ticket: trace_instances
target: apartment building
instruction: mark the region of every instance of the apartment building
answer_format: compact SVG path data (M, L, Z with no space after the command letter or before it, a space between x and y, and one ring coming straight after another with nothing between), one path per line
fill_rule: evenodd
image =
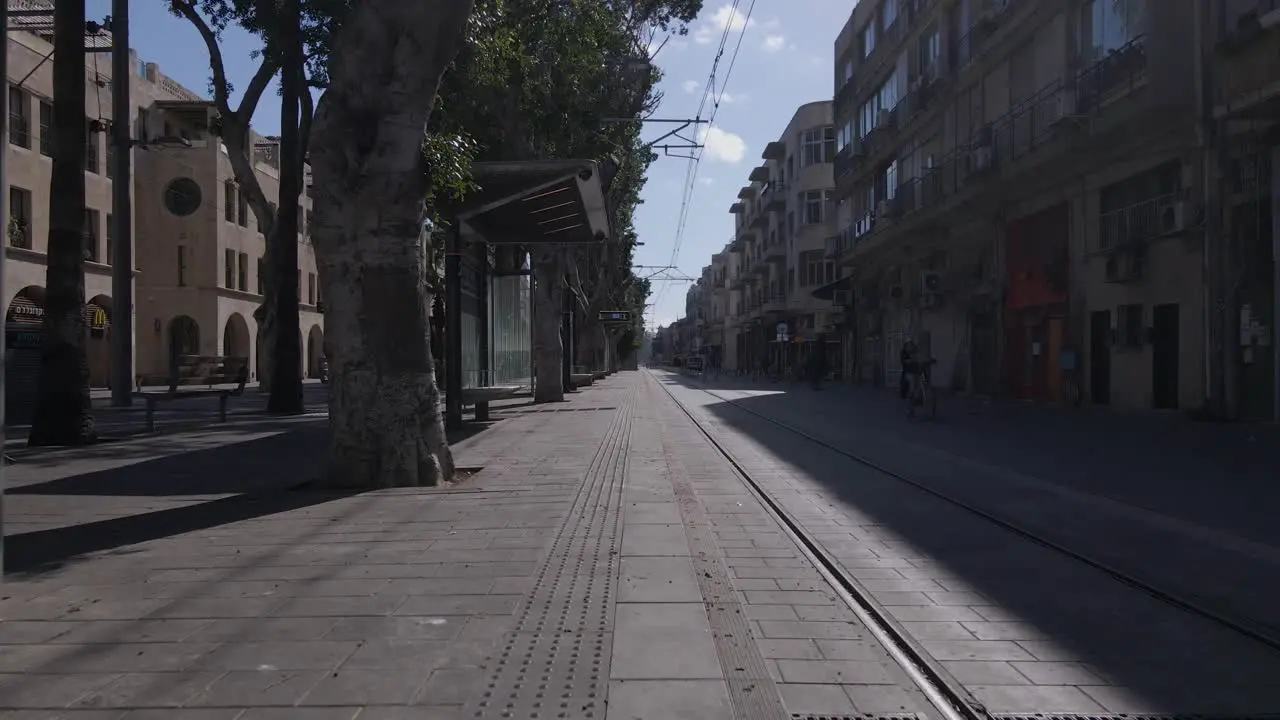
M1205 21L1211 55L1212 113L1219 126L1220 154L1219 193L1223 208L1221 246L1230 252L1213 259L1220 286L1228 290L1213 293L1223 312L1210 326L1228 350L1220 359L1224 365L1219 392L1226 394L1226 414L1249 420L1280 420L1280 344L1276 342L1277 300L1276 289L1280 284L1280 253L1276 252L1280 222L1280 180L1280 63L1280 0L1225 0L1214 4Z
M131 91L133 115L135 367L139 374L166 375L170 352L219 353L257 358L253 312L259 300L258 264L265 242L237 197L225 151L209 133L210 104L132 53ZM5 289L7 406L17 411L30 405L39 367L38 337L43 319L52 142L51 126L53 102L51 37L12 29L7 41L9 124L6 152L8 218L4 271ZM111 214L113 191L113 153L108 134L112 83L109 53L91 53L86 60L88 140L86 150L85 276L90 380L94 387L105 387L110 377L111 271L115 232ZM313 252L301 234L300 267L305 364L316 373L323 342L323 326ZM278 173L271 161L271 142L263 140L257 176L270 197L276 193Z
M762 163L753 169L729 211L735 216L735 234L729 251L737 256L738 273L728 287L742 294L736 337L736 368L751 368L768 364L779 368L795 365L811 352L827 352L838 365L838 343L827 341L830 305L814 299L811 291L835 278L835 262L825 256L826 239L834 233L833 166L837 151L831 101L817 101L799 107L778 139L767 144L761 155Z
M835 45L836 211L838 230L828 254L851 273L852 322L857 357L851 366L862 381L897 385L899 349L909 336L938 361L933 382L951 389L1045 401L1083 400L1125 409L1198 407L1204 401L1206 317L1201 162L1196 132L1195 6L1192 0L1154 3L1143 0L869 0L858 3Z
M19 421L29 410L36 387L40 361L39 330L43 324L51 174L53 95L51 35L11 29L7 38L8 72L7 84L8 130L5 147L7 188L2 200L7 203L4 279L6 293L0 301L6 320L6 407L12 411L7 417ZM87 339L90 381L94 387L106 387L110 373L110 342L113 312L111 269L115 232L112 214L114 154L108 133L111 108L111 71L109 54L90 53L86 60L86 204L84 228L86 242L85 283ZM195 96L160 74L146 79L144 63L132 56L137 73L130 86L134 107L145 107L159 101ZM104 38L96 38L89 44L110 45Z

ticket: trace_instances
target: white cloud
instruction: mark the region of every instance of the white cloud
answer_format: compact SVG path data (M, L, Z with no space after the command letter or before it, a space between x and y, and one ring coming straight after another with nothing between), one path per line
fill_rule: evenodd
M702 156L710 160L730 164L736 164L742 161L746 153L746 144L742 137L714 126L710 127L701 126L697 135L699 143L704 146Z
M704 87L704 84L695 80L685 80L681 86L683 91L688 94L695 94L699 89Z
M709 186L715 184L715 178L704 177L703 178L699 178L699 182L704 185Z
M741 11L736 9L731 4L724 4L711 15L693 35L695 42L699 44L709 44L715 40L727 29L733 33L755 25L755 21L747 18Z
M772 34L766 36L763 41L762 46L765 51L771 53L778 52L784 49L787 45L785 36L778 34Z

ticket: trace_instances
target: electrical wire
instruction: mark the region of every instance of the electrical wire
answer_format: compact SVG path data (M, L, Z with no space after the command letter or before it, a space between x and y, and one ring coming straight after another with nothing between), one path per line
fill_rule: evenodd
M705 138L714 126L714 121L722 102L753 13L756 0L751 0L742 21L742 27L717 93L717 71L730 35L733 18L737 17L740 0L734 0L730 7L729 18L722 33L696 117L700 118L709 99L711 106ZM686 178L675 238L669 265L676 265L682 244L702 156L705 151L705 147L696 151L686 167ZM655 301L655 307L664 298L670 282L662 283Z

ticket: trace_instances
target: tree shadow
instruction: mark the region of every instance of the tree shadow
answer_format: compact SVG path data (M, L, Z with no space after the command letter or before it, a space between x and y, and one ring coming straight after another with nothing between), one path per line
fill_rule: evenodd
M55 571L77 557L249 519L286 512L360 494L356 491L318 490L315 484L324 470L329 434L328 423L322 420L295 424L284 432L229 444L223 435L217 447L180 451L163 457L12 488L6 493L13 497L58 496L56 507L65 525L5 536L3 549L5 574L34 575ZM190 500L178 507L77 523L76 514L93 517L105 498L183 498ZM451 446L479 434L499 423L470 423L448 435ZM208 500L202 496L227 496Z
M972 429L959 418L947 425L908 421L895 396L816 391L786 383L700 382L684 377L658 375L684 401L702 405L700 412L733 432L720 439L759 480L803 524L816 522L830 553L855 576L878 588L886 604L898 601L883 580L895 576L904 596L930 588L957 603L898 614L927 648L944 654L942 660L982 659L944 655L956 649L926 630L945 631L950 640L993 640L1005 660L1077 662L1078 685L1117 685L1160 709L1187 712L1256 712L1280 708L1280 653L1183 610L1172 607L1085 564L1020 537L983 518L854 461L832 448L844 450L1086 555L1101 554L1112 565L1174 593L1226 608L1263 627L1275 620L1274 597L1280 597L1280 577L1268 563L1220 548L1210 551L1201 543L1136 522L1116 522L1100 508L1053 494L1007 468L957 455L935 453L929 442L953 432L963 445ZM987 443L1022 444L1021 435L989 425ZM705 388L749 390L750 394L719 393L733 403L695 391ZM765 417L799 429L822 445L782 428ZM946 586L931 582L934 577L953 578Z

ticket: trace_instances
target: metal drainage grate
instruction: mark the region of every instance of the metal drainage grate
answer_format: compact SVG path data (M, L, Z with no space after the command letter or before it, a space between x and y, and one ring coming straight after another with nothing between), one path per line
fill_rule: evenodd
M1280 720L1280 714L1272 713L1245 715L1185 714L1145 714L1141 713L1127 714L1051 714L1019 713L1012 714L1002 713L991 715L992 720Z
M920 720L920 716L915 713L896 713L894 714L839 714L833 715L811 714L792 714L792 720Z

